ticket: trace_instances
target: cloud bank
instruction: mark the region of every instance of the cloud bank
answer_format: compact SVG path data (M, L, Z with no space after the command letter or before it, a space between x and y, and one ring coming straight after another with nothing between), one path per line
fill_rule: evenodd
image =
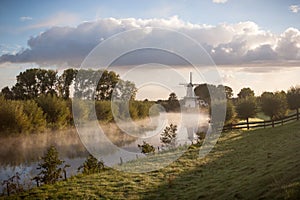
M157 27L171 29L186 34L201 44L212 58L217 65L234 65L265 62L274 63L291 63L291 61L298 63L300 60L300 31L295 28L289 28L279 35L266 30L262 30L258 25L253 22L249 21L232 24L221 24L214 26L202 24L193 24L182 20L175 16L167 19L156 18L150 19L139 19L131 18L121 19L111 18L99 19L95 21L81 23L76 27L53 27L36 36L32 37L28 40L28 48L15 54L5 54L0 57L0 63L8 62L17 63L24 63L29 62L36 63L40 65L50 65L79 66L83 60L94 47L112 35L137 28ZM164 35L154 41L174 42L171 35ZM134 57L130 57L122 63L128 65L135 63ZM186 51L193 51L183 44L177 44L183 48L187 48ZM135 36L133 34L131 38L127 38L134 40ZM123 65L120 61L118 64ZM123 44L116 44L117 46Z

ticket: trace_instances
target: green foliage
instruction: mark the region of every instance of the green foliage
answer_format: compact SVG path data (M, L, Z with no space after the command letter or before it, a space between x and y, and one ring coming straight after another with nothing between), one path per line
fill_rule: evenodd
M248 87L249 88L242 88L240 92L238 93L238 97L239 99L251 97L254 97L254 91L252 90Z
M255 97L249 96L244 98L238 99L238 101L236 107L237 117L240 119L246 120L248 121L250 117L255 117L257 113L257 105Z
M115 88L114 99L134 99L136 91L136 88L133 82L128 81L124 81L119 78L119 75L112 71L103 70L86 70L82 69L78 71L78 72L74 82L74 90L75 88L74 96L78 98L93 100L110 100L112 97L112 95Z
M13 85L12 91L15 99L25 100L28 99L32 99L37 97L42 94L48 94L57 95L56 90L57 76L57 72L52 70L39 69L35 68L36 69L28 69L24 72L21 72L17 77L17 82L14 87Z
M229 124L233 122L235 119L236 114L235 107L234 107L232 102L231 100L227 100L226 112L225 119L225 124Z
M24 112L28 118L30 124L29 128L30 127L28 131L33 132L37 132L42 131L46 128L47 124L45 116L42 109L41 109L35 101L31 100L27 100L22 102L24 106Z
M205 139L206 135L206 133L201 131L197 131L196 133L198 142L199 142Z
M242 131L234 131L222 134L220 138L212 151L203 158L199 156L199 148L195 145L183 154L180 158L164 168L147 173L126 173L112 169L108 169L99 174L85 175L74 176L67 181L62 181L50 186L46 185L34 188L19 195L11 197L14 199L84 199L214 199L218 200L229 199L299 199L300 184L299 157L299 144L300 122L293 122L293 123L273 128L260 129L252 130L248 132ZM134 167L144 160L142 167L153 166L153 160L164 160L179 153L175 151L146 156L146 158L140 158L136 161L123 163L123 166ZM158 161L155 165L162 165ZM224 189L225 184L228 188ZM171 179L171 185L168 179Z
M206 84L201 84L194 88L195 95L199 97L200 99L205 101L206 102L210 105L211 105L211 97L214 97L214 100L223 100L226 98L228 99L232 97L233 95L232 89L230 87L221 85L215 86L216 85Z
M83 164L83 165L78 168L78 171L82 169L83 170L82 173L85 174L90 174L99 173L104 170L104 165L103 161L98 161L94 156L90 154L86 160Z
M95 104L95 109L96 115L98 120L107 122L111 122L113 121L113 117L111 109L111 102L109 101L96 101Z
M167 104L167 108L166 109L168 112L173 111L171 112L176 112L180 111L180 104L176 94L173 92L171 93L170 93Z
M224 100L214 100L216 99L212 100L210 107L209 106L209 111L211 119L212 128L217 129L223 127L225 121L227 120L228 122L231 121L234 116L229 115L231 114L235 114L229 109L233 107L229 107L227 108L228 101L226 99ZM227 118L226 120L226 116L227 114ZM228 113L227 111L228 108Z
M70 87L74 80L78 72L78 70L70 68L71 69L68 69L64 70L63 74L59 77L59 90L60 96L64 99L68 99L70 96Z
M275 120L285 116L285 115L287 111L287 105L286 94L283 92L278 92L274 93L270 92L264 92L261 96L260 100L261 102L261 108L264 113L265 114L270 117L271 120Z
M291 87L289 91L288 89L287 96L287 100L289 108L293 110L297 109L297 111L300 107L300 87Z
M65 161L59 159L59 155L58 152L54 146L50 146L52 147L49 147L46 153L42 158L43 161L42 162L38 164L38 168L36 168L42 171L38 175L41 182L47 184L52 184L59 180L59 179L63 177L61 176L63 169L58 167L63 164Z
M225 94L226 94L226 98L228 99L232 98L233 94L233 92L232 88L228 86L224 86Z
M0 95L0 105L1 103L0 112L0 132L5 132L10 134L17 133L21 133L36 132L43 131L46 127L46 120L42 110L33 100L21 101L10 100L6 100Z
M66 102L62 99L52 95L48 94L49 95L42 95L36 99L37 104L41 107L45 115L46 115L46 119L49 127L56 128L61 128L66 126L69 120L70 116L70 112Z
M10 133L8 134L15 133L19 133L24 132L28 130L30 126L30 122L28 118L24 112L24 107L22 103L18 101L6 100L5 100L3 96L0 96L0 132L3 133Z
M143 144L141 145L138 144L138 146L141 150L141 153L147 154L152 153L156 152L155 151L155 149L153 145L151 145L148 143L144 141L143 140Z
M14 95L12 91L10 90L8 86L4 87L1 91L2 96L3 95L5 99L10 100L14 99Z
M177 125L169 124L171 125L166 127L161 135L160 139L163 144L163 146L167 147L168 148L175 148L176 146L177 130Z
M92 106L93 102L85 100L79 99L75 99L75 97L72 101L72 111L73 117L75 116L76 118L74 119L76 123L83 123L89 120L90 118L89 116L90 106Z

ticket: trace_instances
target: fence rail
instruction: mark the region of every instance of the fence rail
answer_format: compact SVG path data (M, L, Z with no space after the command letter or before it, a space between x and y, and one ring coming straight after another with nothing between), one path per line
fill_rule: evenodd
M270 126L274 127L279 124L282 125L287 122L299 120L300 116L299 112L296 112L298 113L292 115L286 116L280 119L274 120L257 121L247 122L232 124L225 125L223 128L223 131L226 131L238 129L247 129L249 130L251 128L261 128L261 127L265 128Z

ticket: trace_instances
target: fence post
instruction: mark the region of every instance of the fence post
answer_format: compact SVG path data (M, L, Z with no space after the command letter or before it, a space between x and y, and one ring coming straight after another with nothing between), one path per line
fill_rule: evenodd
M297 108L297 120L299 120L299 108Z
M264 119L264 128L266 128L266 124Z
M272 128L274 128L274 120L272 118Z
M249 118L247 118L247 130L249 130Z
M281 121L281 125L283 125L283 118Z

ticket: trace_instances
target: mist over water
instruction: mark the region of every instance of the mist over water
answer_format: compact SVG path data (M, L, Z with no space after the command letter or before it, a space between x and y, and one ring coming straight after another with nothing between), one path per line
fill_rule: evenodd
M66 161L65 164L71 165L67 172L68 176L77 174L77 168L83 164L89 153L86 148L87 143L91 147L96 147L98 160L104 158L104 164L114 165L120 163L120 158L114 149L108 148L109 145L101 137L95 136L95 130L92 128L87 129L83 136L78 134L76 128L70 128L69 130L48 132L44 133L1 138L0 141L0 181L6 180L17 172L22 173L23 182L29 180L38 174L37 165L41 158L49 147L53 145L57 148L60 158ZM136 159L136 155L143 156L137 146L145 141L151 144L157 149L163 147L159 139L164 128L172 123L178 126L177 141L178 145L186 144L190 144L195 137L194 132L201 131L207 132L208 118L207 114L193 114L183 115L180 113L162 113L158 116L134 122L135 130L131 129L133 134L129 134L119 129L117 125L113 123L107 124L100 124L108 140L118 148L131 153L133 156L129 158L123 157L124 162L134 159ZM193 130L192 136L188 134ZM127 130L132 126L128 125ZM123 124L124 128L127 124Z

